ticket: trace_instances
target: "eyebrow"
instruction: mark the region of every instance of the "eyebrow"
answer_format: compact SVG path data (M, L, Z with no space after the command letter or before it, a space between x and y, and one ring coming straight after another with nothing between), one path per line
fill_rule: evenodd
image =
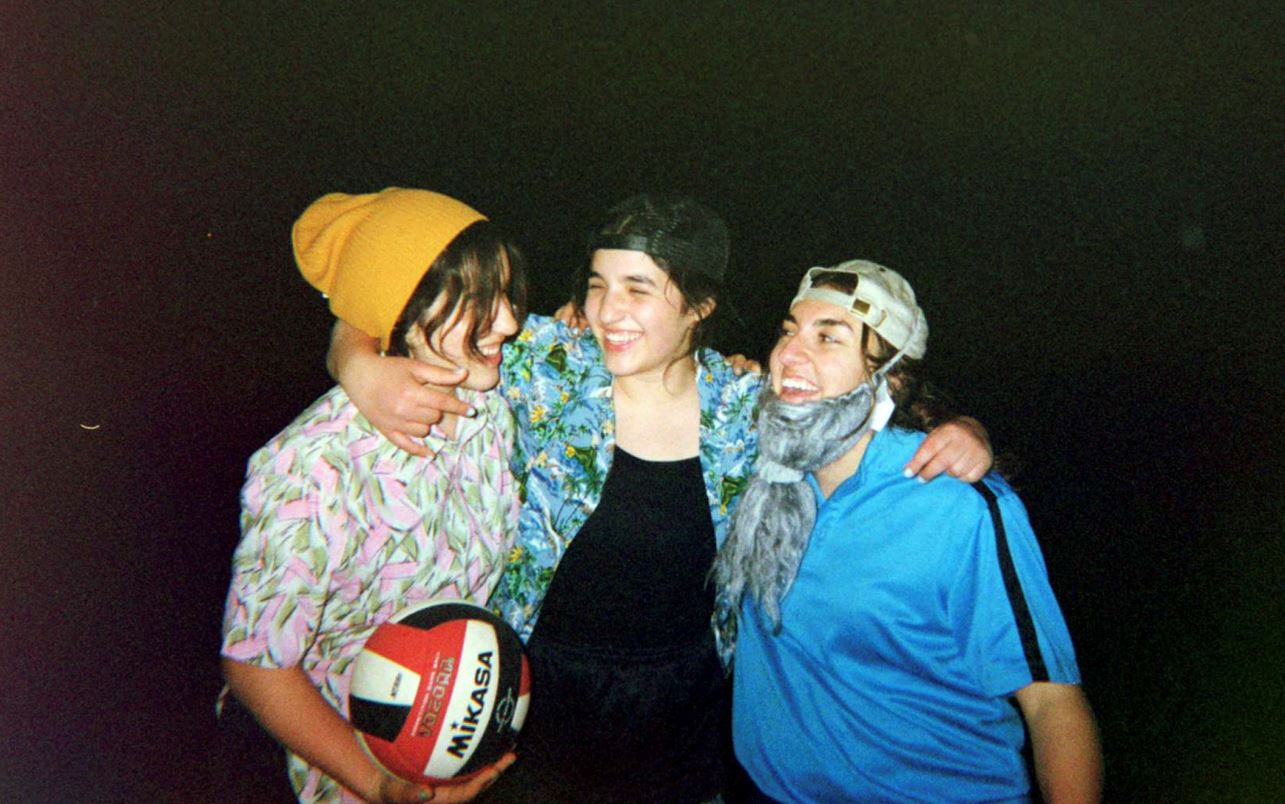
M842 327L854 333L855 329L846 321L841 319L825 318L813 321L813 326L818 328L831 327ZM798 321L791 313L787 313L784 319L783 323L787 322L798 325Z
M819 327L842 327L851 331L855 331L849 323L840 319L825 318L827 319L819 319L814 322L814 326Z
M633 274L622 277L623 283L630 283L643 284L654 288L658 285L651 277L640 274ZM595 278L607 281L600 272L591 269L588 274L591 279Z

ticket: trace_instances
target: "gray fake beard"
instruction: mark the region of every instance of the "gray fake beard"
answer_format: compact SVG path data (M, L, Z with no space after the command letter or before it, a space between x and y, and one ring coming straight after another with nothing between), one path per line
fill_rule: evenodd
M712 572L717 586L720 611L716 612L716 623L730 632L723 638L734 639L735 616L745 592L755 599L776 633L780 631L780 605L796 576L810 538L817 507L815 496L803 474L825 467L845 454L871 429L871 416L877 384L884 381L882 375L842 396L801 404L784 403L767 385L758 419L759 451L758 466L733 515L728 538L720 550Z

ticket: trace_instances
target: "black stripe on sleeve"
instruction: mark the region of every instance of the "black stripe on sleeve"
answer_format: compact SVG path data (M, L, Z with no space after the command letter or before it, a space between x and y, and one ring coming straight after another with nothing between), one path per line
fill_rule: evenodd
M997 498L993 491L980 480L972 486L986 501L992 520L997 543L996 552L1007 596L1012 609L1024 655L1033 681L1049 681L1048 672L1039 647L1034 623L1019 580L1008 544L1004 525Z

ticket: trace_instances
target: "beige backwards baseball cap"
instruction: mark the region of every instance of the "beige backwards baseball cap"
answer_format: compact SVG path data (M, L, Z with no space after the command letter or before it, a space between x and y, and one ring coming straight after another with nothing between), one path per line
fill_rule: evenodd
M922 310L917 304L913 289L901 275L886 267L867 260L850 260L831 267L813 267L806 272L790 307L804 299L828 302L846 309L856 318L872 328L895 348L903 350L906 356L915 359L922 358L926 352L928 326ZM831 287L817 287L813 284L816 277L832 273L853 274L857 279L855 289L850 294Z

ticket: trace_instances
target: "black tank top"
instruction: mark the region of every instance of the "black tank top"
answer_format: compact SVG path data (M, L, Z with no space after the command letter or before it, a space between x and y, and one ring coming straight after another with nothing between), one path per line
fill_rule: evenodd
M531 707L518 744L519 762L501 776L479 802L612 802L681 804L708 801L722 789L732 760L729 740L730 684L719 661L709 627L714 597L707 577L717 546L698 458L667 462L644 461L617 448L599 505L579 531L558 566L527 649L532 675Z
M544 636L565 643L648 651L696 641L708 630L714 597L707 576L715 555L715 538L699 458L660 462L643 460L617 447L599 505L579 531L559 564L542 607L537 629Z

